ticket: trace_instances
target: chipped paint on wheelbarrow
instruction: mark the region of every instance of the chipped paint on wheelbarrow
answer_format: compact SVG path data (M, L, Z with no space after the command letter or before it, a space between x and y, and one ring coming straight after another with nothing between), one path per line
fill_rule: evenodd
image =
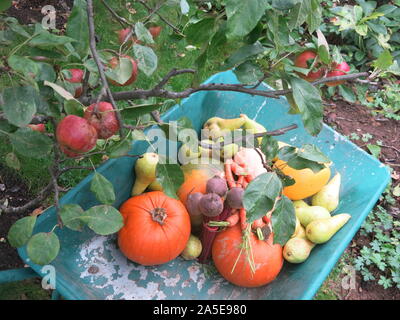
M169 263L159 266L145 267L127 260L118 250L115 235L107 237L95 235L91 230L86 229L82 232L76 232L65 228L55 230L61 241L61 250L59 256L51 263L56 269L56 288L66 299L311 299L336 263L389 182L390 176L385 166L327 126L315 138L306 133L298 115L287 115L288 103L284 98L270 99L231 92L198 92L171 109L161 118L165 121L176 120L183 116L189 117L197 131L207 119L213 116L232 118L244 113L272 130L295 123L300 127L278 138L297 147L305 143L314 143L326 153L334 163L332 169L342 174L341 201L335 213L349 212L353 217L329 242L315 247L307 261L298 265L291 265L285 262L283 269L273 282L263 287L249 289L235 286L227 282L211 267L204 266L192 261L186 261L179 257ZM133 168L136 159L125 157L108 161L97 170L113 183L116 193L116 209L129 197L134 179ZM99 203L89 189L92 173L61 199L61 204L76 203L86 209ZM55 208L50 208L39 217L35 232L51 230L57 222ZM238 83L234 74L229 71L212 76L207 82L230 83ZM32 263L27 256L25 247L18 250L23 260L42 276L41 267ZM146 142L140 141L134 143L132 153L137 154L145 152L147 147ZM268 90L267 85L261 84L259 89Z

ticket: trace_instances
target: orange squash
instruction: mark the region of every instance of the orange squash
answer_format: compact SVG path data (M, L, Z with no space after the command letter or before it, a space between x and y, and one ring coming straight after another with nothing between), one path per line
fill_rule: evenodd
M123 254L129 259L140 264L148 266L166 263L174 259L183 251L190 236L190 220L188 212L182 203L178 200L169 197L160 191L153 191L136 196L129 199L119 208L124 220L124 226L120 230L118 234L118 241L119 247Z
M278 244L273 244L273 234L272 232L267 240L259 240L251 231L249 235L252 253L243 249L243 235L239 224L228 228L218 234L214 241L212 249L212 257L215 265L220 274L227 280L238 286L245 287L259 287L267 284L274 280L279 273L283 265L282 247ZM256 270L252 270L249 260L251 256L253 260L255 269Z

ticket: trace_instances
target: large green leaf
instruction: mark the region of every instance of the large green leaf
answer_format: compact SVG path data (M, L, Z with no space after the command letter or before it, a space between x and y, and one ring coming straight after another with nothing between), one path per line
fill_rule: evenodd
M64 204L59 210L59 214L64 225L69 228L76 231L81 231L85 225L81 219L81 217L84 213L84 210L77 204Z
M272 7L279 10L287 10L293 8L299 0L272 0Z
M25 75L28 75L32 77L38 75L39 72L41 68L39 64L25 57L14 55L12 55L12 56L8 58L8 63L10 67L14 70L19 72Z
M29 128L19 128L16 132L9 135L10 140L14 149L20 154L27 157L34 158L44 158L48 157L53 145L53 141L48 137L42 133L32 130Z
M118 231L122 228L123 224L123 219L119 211L112 206L104 205L97 205L99 206L94 206L89 209L85 211L81 218L83 222L87 223L88 227L98 234L103 235L108 235L114 233Z
M303 122L306 129L311 135L317 135L322 128L323 109L321 96L319 91L307 81L302 79L293 77L291 80L291 84L293 92L293 97L301 113Z
M78 54L83 58L88 54L89 48L89 33L87 13L87 2L84 0L74 0L74 5L68 20L66 32L66 35L71 38L77 40L72 44Z
M115 194L113 184L106 178L102 175L100 173L96 172L93 177L91 183L90 190L95 194L97 199L102 203L106 204L111 205L115 202Z
M296 219L294 207L292 201L288 198L282 194L282 197L277 203L274 211L271 217L272 223L272 229L274 233L274 243L278 243L283 246L290 238L295 231L296 223Z
M215 32L215 19L213 18L205 18L195 23L189 25L185 31L187 38L188 43L195 45L200 45L206 42L210 41L210 40Z
M297 3L291 10L289 14L289 29L292 30L302 25L306 20L309 14L312 14L312 11L311 0L302 0Z
M29 45L34 47L38 47L42 49L50 49L65 45L72 42L76 42L76 40L66 36L59 36L51 33L45 30L43 30L34 37L29 41Z
M162 185L163 191L167 196L174 198L178 198L176 193L178 189L184 181L184 177L183 172L181 168L178 164L168 163L158 163L157 166L156 173L157 181Z
M7 10L10 6L11 8L12 2L12 0L2 0L0 3L0 12Z
M133 106L129 106L121 110L121 114L124 119L129 120L133 120L137 119L141 116L149 113L162 107L158 104L148 104L150 105L142 106L136 106L138 107Z
M147 76L151 76L157 68L158 60L157 56L156 55L153 50L149 47L143 46L136 44L134 44L133 48L134 54L138 62L138 66L140 70L144 72Z
M276 173L272 173L268 172L260 175L250 182L245 190L243 198L243 205L246 210L247 214L247 219L249 223L253 222L255 220L260 218L273 208L274 203L276 199L280 193L282 189L282 184Z
M112 158L117 158L122 156L127 155L132 148L132 141L126 138L124 140L116 144L109 148L109 157Z
M145 42L143 43L147 43L151 44L154 43L153 37L152 36L148 29L146 28L142 22L137 22L135 25L135 33L138 39L139 40Z
M37 107L35 102L38 94L35 88L31 86L18 86L4 89L3 94L4 105L2 107L7 119L10 123L20 127L24 127L31 122L32 118L37 111Z
M123 84L127 82L131 77L133 72L133 66L131 60L128 58L121 57L123 58L119 58L118 62L119 62L115 68L111 69L107 69L105 73L107 77L119 83L119 84Z
M254 0L250 1L236 0L230 0L225 2L225 8L228 20L227 21L227 38L242 38L252 31L259 21L263 15L268 6L268 0Z
M384 70L388 69L393 63L393 58L389 50L386 49L379 55L378 59L373 62L374 67Z
M274 137L270 136L265 136L262 138L262 142L260 148L262 149L261 150L266 157L267 160L271 160L275 158L276 157L278 153L279 147L277 140Z
M26 244L30 238L31 238L35 223L36 223L36 217L32 216L28 216L18 220L13 224L9 230L7 238L11 246L18 248Z
M246 61L238 66L234 69L234 72L240 82L245 83L253 83L258 81L263 75L264 74L261 69L260 66L255 63L250 61Z
M40 265L44 265L49 263L54 260L57 256L59 252L60 248L60 243L57 235L53 232L48 233L42 232L38 233L31 237L27 245L27 253L30 259L35 263Z
M245 45L240 48L229 57L225 63L224 68L229 69L247 60L252 57L264 52L266 50L259 41L255 43L249 45Z

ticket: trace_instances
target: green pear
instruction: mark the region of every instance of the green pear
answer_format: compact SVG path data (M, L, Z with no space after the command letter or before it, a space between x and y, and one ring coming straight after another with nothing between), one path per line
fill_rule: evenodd
M136 161L135 166L135 173L136 177L134 185L132 191L132 196L138 195L144 192L147 187L154 181L156 180L156 168L159 160L159 156L155 153L145 153Z
M315 245L315 244L308 240L307 239L295 237L288 240L283 249L283 255L285 259L286 260L291 263L301 263L305 261L309 256L311 251Z
M300 224L300 226L297 232L295 237L298 238L307 239L306 234L305 228Z
M344 225L346 224L351 217L348 213L344 213L342 214L338 214L329 218L315 220L309 223L306 228L306 235L308 239L314 243L320 244L329 241L334 234Z
M163 191L162 185L156 180L155 180L147 187L152 191Z
M227 159L233 158L235 154L239 151L239 146L236 144L235 143L231 143L231 144L224 145L221 151L221 158L226 160Z
M337 207L339 203L339 194L341 182L341 176L338 172L321 190L312 197L312 206L321 206L325 208L330 212L334 211Z
M331 217L331 216L328 210L323 207L317 206L309 206L307 207L300 207L295 209L296 215L300 221L300 222L305 228L312 221L318 219L328 218Z
M183 144L180 148L178 152L178 158L180 163L185 164L189 163L194 159L200 158L201 152L198 145L192 146L188 144Z
M232 119L225 119L218 117L214 117L209 119L204 123L203 128L209 130L208 137L214 140L218 139L218 138L223 136L231 131L238 129L245 123L245 119L241 117Z
M254 120L247 118L249 117L245 114L242 114L239 116L246 120L245 121L242 127L245 130L253 134L266 132L267 130L265 127ZM258 140L258 141L260 145L262 141L262 137L261 136Z
M292 238L296 237L299 232L300 232L300 228L302 228L301 224L298 218L297 217L296 215L296 223L295 230L292 235L291 238Z
M294 202L293 200L293 205L295 209L300 208L310 207L309 206L304 200L295 200Z
M182 251L181 255L183 259L188 260L193 260L200 256L200 255L202 251L202 244L200 240L200 239L193 235L190 235L189 239L184 250Z

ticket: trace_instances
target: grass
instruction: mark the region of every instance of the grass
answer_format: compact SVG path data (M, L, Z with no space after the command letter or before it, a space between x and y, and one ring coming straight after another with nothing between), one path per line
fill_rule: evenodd
M49 300L51 297L51 293L41 288L40 279L30 279L21 281L8 283L0 285L0 300Z

